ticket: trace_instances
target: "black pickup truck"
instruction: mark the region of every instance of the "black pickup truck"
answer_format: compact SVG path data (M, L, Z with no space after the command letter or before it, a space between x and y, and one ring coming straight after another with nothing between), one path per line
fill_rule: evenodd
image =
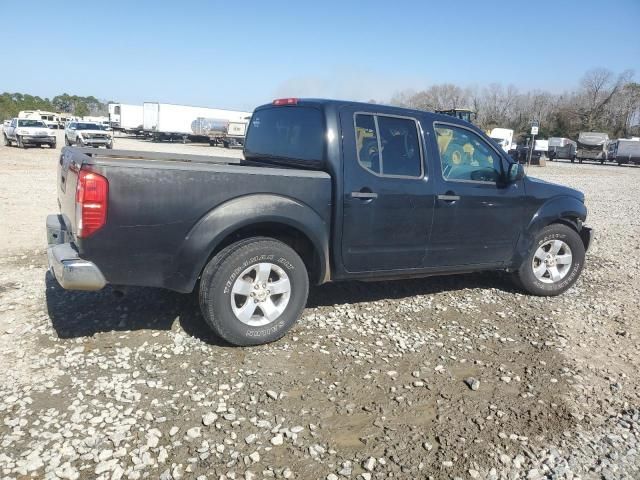
M300 316L306 302L309 285L342 280L380 280L490 270L510 271L523 290L535 295L558 295L573 286L582 270L592 231L584 225L587 213L582 192L527 177L522 169L477 127L449 116L380 105L316 99L280 99L256 109L250 121L242 159L121 151L98 151L71 147L63 148L58 168L58 201L61 213L47 217L49 267L57 280L66 289L97 290L108 284L162 287L180 292L198 291L203 316L216 333L234 345L249 345L270 342L282 337Z

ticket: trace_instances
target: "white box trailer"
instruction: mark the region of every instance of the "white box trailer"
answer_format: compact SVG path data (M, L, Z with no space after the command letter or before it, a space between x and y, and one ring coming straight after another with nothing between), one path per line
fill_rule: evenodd
M143 124L145 132L151 133L156 141L180 139L184 141L189 137L203 136L199 131L201 124L208 119L214 121L225 120L231 122L247 123L247 118L251 116L251 112L239 111L171 104L152 102L145 102L143 106Z
M141 133L143 130L143 106L139 105L125 104L109 104L109 115L110 123L115 130L119 130L128 133Z
M145 133L154 133L157 129L159 103L155 102L143 102L143 129Z
M513 142L514 130L510 129L502 128L493 128L490 133L490 137L500 145L504 151L508 153L510 149L511 150L515 148Z

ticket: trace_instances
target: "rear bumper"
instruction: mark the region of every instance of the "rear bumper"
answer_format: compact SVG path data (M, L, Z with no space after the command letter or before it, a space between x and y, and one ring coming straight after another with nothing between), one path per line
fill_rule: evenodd
M46 222L48 245L47 249L49 268L55 278L64 289L93 291L102 289L107 283L100 269L93 263L80 258L60 215L49 215Z

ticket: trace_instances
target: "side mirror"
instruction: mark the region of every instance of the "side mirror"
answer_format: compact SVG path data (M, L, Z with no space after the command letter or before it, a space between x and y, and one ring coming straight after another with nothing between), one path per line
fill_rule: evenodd
M521 164L517 163L512 163L509 167L507 174L507 183L514 183L524 178L525 174L524 168Z

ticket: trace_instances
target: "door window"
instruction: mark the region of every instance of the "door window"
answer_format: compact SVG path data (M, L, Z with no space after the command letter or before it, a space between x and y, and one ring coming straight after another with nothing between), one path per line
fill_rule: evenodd
M380 176L420 178L423 172L423 164L417 124L414 119L382 115L356 114L355 119L356 148L360 165L370 172Z
M356 143L356 147L358 155L358 162L366 169L377 174L381 174L380 163L380 159L377 130L374 115L357 114L355 118Z
M460 181L487 182L496 183L502 176L502 159L493 148L475 133L464 128L447 125L436 125L435 130L441 162L443 178L448 181Z

